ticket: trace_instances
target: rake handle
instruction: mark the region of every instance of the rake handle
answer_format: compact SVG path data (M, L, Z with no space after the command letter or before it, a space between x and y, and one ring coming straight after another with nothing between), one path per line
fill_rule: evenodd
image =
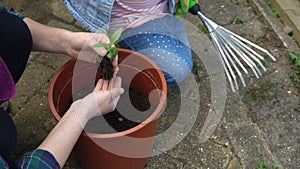
M189 12L194 15L197 15L198 12L201 11L200 5L197 3L195 5L190 8L189 7Z

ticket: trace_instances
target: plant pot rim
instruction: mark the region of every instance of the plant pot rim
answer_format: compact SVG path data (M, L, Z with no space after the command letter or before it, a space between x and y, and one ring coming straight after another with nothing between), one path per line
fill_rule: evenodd
M102 134L90 133L83 130L84 131L80 134L86 137L99 138L112 138L124 136L128 135L137 131L153 121L157 120L158 117L160 112L163 108L165 104L167 92L167 85L163 74L161 71L158 71L159 76L162 81L162 87L160 95L161 95L160 101L156 108L153 112L147 119L136 126L124 131L113 133L106 134ZM49 86L48 93L48 103L52 114L58 122L59 121L60 121L62 117L60 116L56 110L53 100L53 95L52 95L54 88L55 82L66 68L68 67L70 63L74 62L78 59L72 58L61 67L52 79ZM131 50L118 48L119 52L122 52L131 53L137 56L141 57L149 63L155 68L158 70L160 70L160 69L156 63L155 63L147 57L137 52ZM143 74L152 80L153 80L150 76L145 73ZM136 69L136 68L126 65L128 67L132 67L130 68Z

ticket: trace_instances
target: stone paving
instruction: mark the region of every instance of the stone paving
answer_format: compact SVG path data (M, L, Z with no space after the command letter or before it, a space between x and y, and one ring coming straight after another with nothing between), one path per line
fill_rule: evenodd
M300 1L298 0L270 0L271 3L274 8L275 9L280 13L280 17L283 21L284 24L288 27L290 27L292 32L291 33L295 39L299 42L300 42L300 9L299 11L300 5Z
M289 51L300 51L293 38L289 36L283 31L284 26L278 19L274 17L270 9L263 0L240 0L236 5L233 1L212 0L208 1L200 1L203 13L219 24L271 51L277 59L277 62L267 62L268 70L261 79L257 79L252 75L246 79L248 86L234 93L228 88L222 91L222 84L217 84L216 88L212 88L212 84L221 77L222 73L211 74L208 67L205 67L205 57L197 57L197 49L205 56L205 52L212 44L207 34L199 30L200 39L191 37L190 42L192 46L198 47L194 52L195 63L200 67L189 77L196 80L200 98L195 97L190 93L181 93L178 87L168 87L168 102L165 111L159 120L158 133L165 131L177 118L180 107L178 107L180 100L188 99L200 105L195 112L195 123L191 123L187 130L192 129L187 133L176 131L167 142L162 141L159 145L169 144L171 140L177 140L174 136L187 135L173 148L166 151L163 146L155 146L154 150L162 153L156 156L151 157L145 167L147 169L227 169L256 169L259 163L264 162L269 168L277 166L282 169L295 169L300 168L300 140L299 136L300 122L299 88L296 87L297 83L292 81L289 77L291 63L286 54ZM64 55L32 52L26 70L17 86L17 93L14 99L8 103L9 110L18 128L19 136L19 142L16 154L17 158L26 151L31 150L39 145L56 123L48 108L47 92L51 79L62 65L70 58ZM21 1L15 0L6 1L0 0L6 6L13 7L31 18L48 25L68 29L74 31L86 31L74 19L66 9L61 0L51 0L47 1L39 0L33 1L25 0ZM212 135L207 135L208 139L203 142L203 131L209 117L214 117L216 128L212 125L205 129L209 131L213 131ZM64 168L82 169L73 153ZM197 27L202 24L197 17L189 15L183 18L190 23ZM182 83L187 88L192 90L194 87L188 80ZM215 99L213 91L220 98ZM241 20L242 24L237 24L237 19ZM208 50L208 54L216 54L212 51ZM183 120L191 118L183 115ZM221 108L224 103L224 110ZM187 31L191 27L187 26ZM192 108L189 112L193 112Z

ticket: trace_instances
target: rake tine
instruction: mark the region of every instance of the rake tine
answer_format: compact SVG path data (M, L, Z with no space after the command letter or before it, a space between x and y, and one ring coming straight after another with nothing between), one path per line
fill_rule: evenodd
M239 89L236 76L231 66L236 67L235 63L233 62L231 57L230 56L228 52L224 46L226 46L227 42L226 44L226 39L222 36L217 36L217 34L215 34L217 39L218 39L218 41L223 52L223 58L226 64L228 69L229 69L229 72L233 78L237 91ZM215 33L217 33L216 31ZM229 59L229 63L228 61Z
M237 58L233 51L231 49L229 45L230 44L226 44L225 47L227 50L226 52L229 57L228 58L234 67L241 80L244 87L246 86L244 79L241 72L240 71L236 65L233 60L230 56L232 56L234 59L245 72L246 70L246 74L248 74L248 72L245 68Z
M224 68L224 70L230 84L232 91L235 92L235 90L232 80L230 73L229 73L227 68L228 66L228 65L224 63L224 58L226 58L226 56L225 56L223 51L220 45L216 36L214 35L216 34L211 33L210 36L211 34L212 42L213 42L215 46L218 51L218 55L219 55L221 61Z
M241 36L236 34L232 32L227 29L223 28L223 30L224 30L228 33L232 35L238 39L252 46L261 51L265 53L274 61L276 61L276 58L267 50L261 47L250 41L245 38L241 37Z
M257 63L258 61L259 65L264 69L262 70L266 70L262 63L260 62L259 58L255 57L251 52L256 54L258 56L262 58L262 57L249 47L240 41L235 38L236 37L230 36L232 38L231 40L237 48L238 49L240 50L242 54L250 60L251 60L251 62L254 67L257 71L257 74L258 72L259 76L262 76L262 72L261 74L260 70L254 62L250 59L251 58L254 59ZM250 57L249 59L248 55L249 57L250 55ZM259 77L257 76L256 76L257 78ZM245 54L249 54L247 55Z
M240 61L237 57L235 53L231 50L231 48L230 44L227 44L228 51L229 51L232 56L233 56L235 60L245 73L247 75L249 75L248 71Z
M247 75L248 73L248 71L246 69L241 63L232 50L231 51L230 45L223 36L218 36L220 40L223 45L221 45L222 48L225 54L225 55L230 62L231 64L234 68L241 80L244 87L246 86L244 79L242 75L242 74L237 66L233 60L232 57L236 60L239 65L245 72ZM236 81L236 85L237 87L235 88L239 89L238 84L237 86L237 82Z
M237 52L238 52L240 56L245 58L249 63L251 65L249 65L250 67L253 71L256 77L259 78L259 76L263 75L262 74L259 69L256 65L243 51L245 50L242 46L238 47L236 43L232 41L232 44L231 44L236 51Z
M262 63L259 58L258 58L253 55L253 51L255 53L257 53L250 48L244 44L239 41L235 41L237 42L236 44L241 47L242 46L246 48L242 48L244 52L245 52L252 58L261 66L265 73L267 71L265 67ZM237 40L235 37L231 37L236 40ZM246 50L247 49L249 50Z
M256 66L254 62L247 56L238 48L237 49L236 45L234 45L231 43L229 44L234 51L240 56L251 69L257 78L259 78L259 76L257 72L256 71L257 69L255 68Z
M252 70L257 78L259 78L259 74L261 74L257 67L256 68L256 64L247 56L239 49L231 39L229 35L221 31L225 29L224 28L219 30L219 36L227 36L226 39L226 41L230 46L243 60ZM218 28L222 28L221 26ZM258 69L258 73L257 71Z
M230 41L227 40L226 43L230 48L228 48L230 53L231 53L234 58L239 65L243 70L245 73L245 74L249 75L248 71L247 70L244 66L236 56L232 50L230 49L231 47L234 51L234 48L230 42ZM219 36L223 36L220 34L219 32ZM245 62L248 63L247 59ZM237 54L241 55L238 53L237 53ZM244 60L243 57L242 59Z
M220 27L219 25L214 22L210 19L208 18L203 14L199 11L198 10L197 15L201 20L206 27L209 33L213 32L219 27Z
M244 51L248 51L246 49L252 50L254 52L253 50L246 45L241 42L232 36L227 34L221 31L225 31L224 30L224 28L220 30L221 32L220 34L222 33L227 36L228 43L231 45L232 49L234 49L238 54L239 55L243 58L244 58L249 62L246 62L250 67L253 71L256 77L259 78L262 74L256 65L244 52ZM235 40L235 41L231 39L234 38ZM239 42L240 44L240 45L238 44ZM247 54L249 53L247 52L246 52ZM256 59L259 61L257 58Z
M250 51L255 55L261 60L264 60L264 58L259 54L252 49L244 43L236 38L236 37L231 35L231 38L236 42L245 48L249 51Z
M243 86L246 86L244 80L240 71L231 57L232 56L230 52L231 50L229 46L227 45L229 44L226 44L223 46L222 47L227 58L230 62L231 64L234 68L234 69L240 78L242 82ZM236 87L238 91L239 88L236 82Z

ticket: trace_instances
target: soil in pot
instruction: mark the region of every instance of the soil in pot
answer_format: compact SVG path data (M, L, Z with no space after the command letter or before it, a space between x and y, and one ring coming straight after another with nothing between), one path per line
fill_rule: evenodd
M124 93L121 97L115 110L103 116L98 116L91 119L86 126L85 129L86 132L97 134L109 134L124 131L134 127L138 125L147 119L155 109L156 107L148 96L143 92L137 89L123 85L124 90L125 89ZM73 98L74 101L83 97L92 91L94 85L89 85L76 92Z

